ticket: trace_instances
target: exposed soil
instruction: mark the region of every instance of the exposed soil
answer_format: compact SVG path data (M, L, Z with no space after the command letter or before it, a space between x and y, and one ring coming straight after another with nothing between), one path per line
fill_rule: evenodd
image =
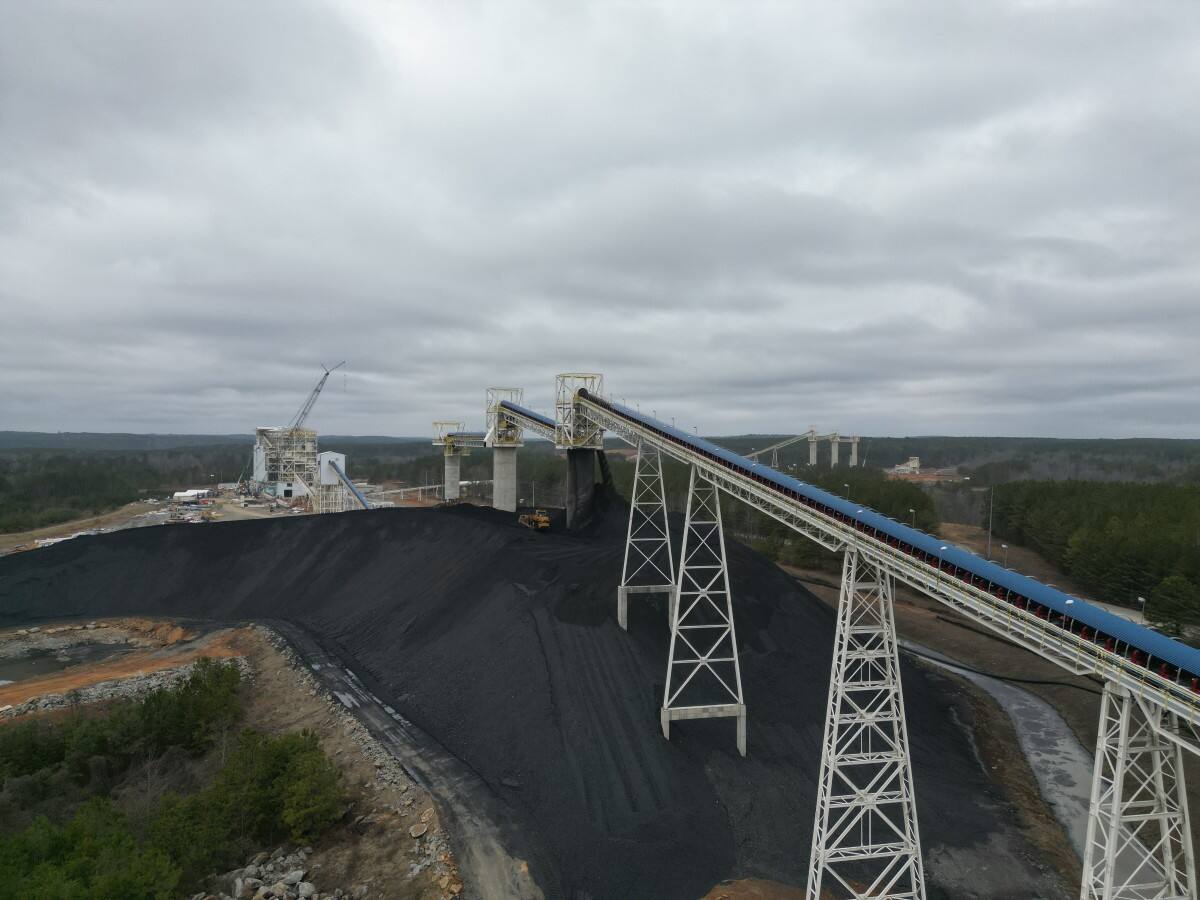
M53 623L36 635L21 636L11 629L0 633L0 645L26 644L43 645L54 639L64 645L71 640L85 640L102 643L120 641L137 648L110 659L66 668L41 677L31 678L0 686L0 707L10 704L16 706L32 698L47 694L61 694L100 683L179 667L200 657L227 658L241 654L231 645L228 632L199 635L176 624L136 620L108 623L93 630L78 630L84 627L72 622L70 631L56 632Z
M993 536L991 557L994 562L1010 567L1016 571L1083 599L1092 600L1087 591L1032 549L1010 543L1006 552L1001 545L1008 542ZM938 529L938 536L985 557L987 550L987 531L979 526L956 523L942 523Z
M346 818L323 837L308 860L309 877L323 892L367 885L370 897L429 900L451 895L450 886L461 887L451 851L431 849L430 841L438 841L442 829L433 799L417 785L406 780L395 786L380 778L376 766L345 721L345 714L311 689L257 627L221 628L207 632L144 619L110 620L94 631L53 632L64 640L97 639L97 635L123 635L138 643L159 644L123 657L122 662L136 656L159 668L176 668L200 656L246 658L253 672L253 684L245 693L245 725L273 734L308 729L317 735L324 751L333 758L342 771L352 807ZM216 759L193 761L171 758L172 772L139 772L115 793L128 809L150 811L160 791L197 789L216 767ZM151 668L109 667L102 663L70 675L72 687L147 672ZM27 690L41 687L40 693L64 691L60 678L21 682ZM427 827L420 840L410 837L408 829L419 822ZM0 634L0 644L23 639L10 630ZM440 865L431 865L431 851ZM147 784L155 786L147 796Z
M147 512L163 509L164 505L138 501L101 515L81 518L34 530L0 534L0 553L25 545L32 546L36 540L67 536L81 531L123 524Z
M91 537L0 560L0 621L18 622L53 616L134 613L222 618L279 618L294 621L333 642L377 685L379 695L475 770L511 808L541 852L530 862L548 896L695 898L727 878L757 878L800 887L806 875L833 630L831 611L764 558L736 544L728 548L749 720L749 757L736 755L732 721L676 722L666 743L657 726L668 637L662 600L631 601L629 634L616 627L613 610L624 536L623 510L613 510L587 534L534 534L495 511L459 506L434 510L396 509L196 527L141 529ZM1061 875L1041 868L1042 847L1026 837L1005 785L981 760L969 731L972 703L957 681L903 662L903 671L921 829L929 865L930 898L1068 897Z

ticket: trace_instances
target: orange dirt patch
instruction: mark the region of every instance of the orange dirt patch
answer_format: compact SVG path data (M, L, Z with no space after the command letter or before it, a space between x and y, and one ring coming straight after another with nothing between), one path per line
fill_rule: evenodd
M745 879L735 881L723 882L712 889L702 900L804 900L805 889L759 879Z
M140 674L147 674L184 665L202 656L225 658L243 655L229 633L218 633L208 638L202 638L187 646L177 646L181 642L186 642L191 635L182 627L168 623L155 623L155 631L162 635L164 643L170 646L136 650L112 659L70 667L39 678L28 679L0 687L0 707L10 704L16 706L29 700L47 694L62 694L105 681L117 680Z

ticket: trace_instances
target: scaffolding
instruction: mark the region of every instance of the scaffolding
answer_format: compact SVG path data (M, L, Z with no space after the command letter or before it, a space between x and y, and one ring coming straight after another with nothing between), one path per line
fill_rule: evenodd
M297 428L261 427L256 429L255 452L255 480L260 482L268 492L281 499L298 498L314 492L318 486L317 433L309 429Z

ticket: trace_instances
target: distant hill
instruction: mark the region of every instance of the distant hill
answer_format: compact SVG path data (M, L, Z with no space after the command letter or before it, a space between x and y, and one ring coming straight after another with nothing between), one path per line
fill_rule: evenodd
M252 446L253 434L156 434L61 432L52 433L40 432L0 431L0 450L29 449L139 451L218 446ZM426 442L431 438L392 437L388 436L346 436L321 434L319 439L323 445L327 442L345 446L365 444L380 445Z

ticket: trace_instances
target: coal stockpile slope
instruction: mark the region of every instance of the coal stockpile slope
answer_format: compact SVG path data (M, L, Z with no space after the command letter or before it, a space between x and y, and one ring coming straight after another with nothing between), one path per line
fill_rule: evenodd
M674 723L671 743L662 739L657 722L668 641L663 604L633 597L628 635L615 625L615 597L624 539L621 509L609 508L585 534L534 534L495 511L458 507L435 510L388 510L202 526L146 528L84 538L0 560L0 624L69 615L155 614L223 619L269 618L290 620L333 642L380 690L381 696L467 763L516 811L553 870L546 887L573 897L698 897L723 877L751 875L804 884L834 624L831 613L765 559L733 543L729 552L749 721L749 757L737 757L732 720ZM905 666L904 675L922 833L935 895L992 897L1048 896L1025 861L1028 851L975 757L954 687L922 670ZM968 895L951 888L962 870L994 863L998 838L1013 858L995 884Z

